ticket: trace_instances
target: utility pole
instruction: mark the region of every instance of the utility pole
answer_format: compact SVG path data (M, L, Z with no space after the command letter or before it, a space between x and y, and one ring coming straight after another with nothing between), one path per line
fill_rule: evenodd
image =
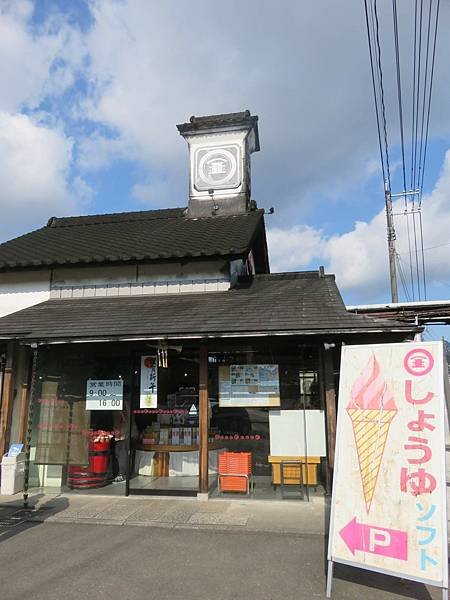
M386 216L387 220L387 235L389 259L390 276L391 296L392 303L398 303L397 273L396 272L396 254L395 243L396 237L393 219L392 206L392 200L390 190L386 188L385 193Z

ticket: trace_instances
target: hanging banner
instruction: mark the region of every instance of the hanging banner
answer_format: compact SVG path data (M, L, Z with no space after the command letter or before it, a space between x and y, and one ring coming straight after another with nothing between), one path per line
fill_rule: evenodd
M157 357L155 356L146 355L141 357L140 390L140 408L157 408Z
M42 381L39 395L37 399L35 409L37 421L37 432L34 464L55 465L67 465L71 464L82 465L88 463L88 442L90 415L85 409L85 402L82 396L69 395L65 398L60 385L60 377L49 376Z
M342 350L335 464L328 556L329 560L446 588L448 583L445 439L447 415L445 397L447 371L442 342L414 343L353 346L344 346Z

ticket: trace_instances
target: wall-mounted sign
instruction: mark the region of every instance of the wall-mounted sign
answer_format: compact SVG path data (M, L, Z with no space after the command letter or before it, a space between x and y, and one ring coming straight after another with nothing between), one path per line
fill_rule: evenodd
M152 355L141 356L140 388L140 408L157 408L157 357Z
M278 365L270 364L261 364L259 365L237 365L223 366L219 367L219 407L259 407L280 406L279 380Z
M447 419L445 400L445 380L447 373L442 342L357 346L344 346L342 350L336 449L328 557L330 564L327 596L331 594L332 561L338 562L443 587L448 588L446 487L445 458L445 427Z
M123 406L123 379L113 380L93 380L87 380L86 395L86 410L122 410Z
M195 170L194 185L197 190L222 189L229 189L238 187L241 182L241 177L240 172L241 168L240 149L238 145L233 144L221 147L214 146L198 148L195 152Z

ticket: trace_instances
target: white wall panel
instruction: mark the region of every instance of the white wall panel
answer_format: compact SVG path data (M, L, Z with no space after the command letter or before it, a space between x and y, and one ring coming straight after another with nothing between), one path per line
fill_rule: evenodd
M46 271L31 271L8 273L0 273L0 317L17 311L39 303L49 299L50 295L50 270Z

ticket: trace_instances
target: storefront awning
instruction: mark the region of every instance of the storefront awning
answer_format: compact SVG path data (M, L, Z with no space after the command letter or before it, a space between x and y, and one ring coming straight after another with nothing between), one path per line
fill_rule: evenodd
M417 328L407 324L373 318L347 312L332 275L321 275L317 272L305 272L255 276L252 282L232 290L206 293L185 293L143 296L78 298L50 300L6 316L0 319L0 339L17 339L35 341L51 341L180 338L269 335L315 335L371 333L416 332Z

